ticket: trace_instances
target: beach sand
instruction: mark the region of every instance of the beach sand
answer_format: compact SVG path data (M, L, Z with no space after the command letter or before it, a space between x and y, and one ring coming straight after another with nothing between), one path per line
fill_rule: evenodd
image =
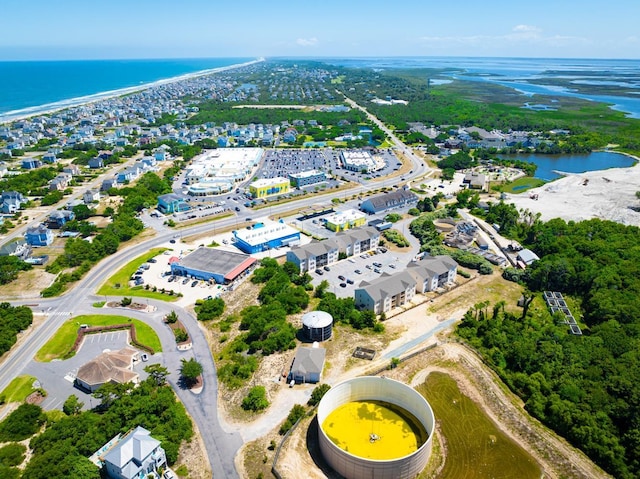
M541 220L546 221L555 218L578 221L594 218L613 221L628 225L640 226L640 212L632 210L631 206L640 209L640 200L635 193L640 190L640 164L629 168L615 168L569 175L560 179L520 194L507 194L506 202L514 203L518 209L527 209L535 213L541 213ZM531 197L537 193L537 200Z

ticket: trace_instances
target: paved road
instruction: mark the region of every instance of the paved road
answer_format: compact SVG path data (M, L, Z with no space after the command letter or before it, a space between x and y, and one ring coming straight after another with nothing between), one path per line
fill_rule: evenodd
M170 377L169 381L199 428L203 438L214 476L234 478L238 476L234 466L234 458L243 441L238 434L225 432L219 421L217 413L217 381L214 362L205 337L195 319L179 307L159 301L149 300L149 304L155 305L159 311L154 315L145 315L128 310L128 314L151 324L157 331L163 344L163 362L171 372L179 369L181 356L175 349L173 339L160 323L162 316L174 308L185 320L185 325L194 341L194 347L191 353L203 365L205 386L202 394L196 395L180 389L175 379ZM110 276L133 258L166 242L177 234L184 236L205 233L214 228L213 223L208 223L164 233L160 232L153 238L119 251L97 264L72 290L57 298L45 299L36 297L30 300L13 301L13 305L28 304L35 312L48 311L48 318L41 326L30 331L27 341L12 349L3 359L0 374L0 390L4 389L15 376L22 374L36 353L65 321L72 315L96 313L91 303L105 299L93 295L98 287ZM332 192L328 196L316 195L258 211L249 211L214 222L216 228L234 227L243 227L247 218L267 215L282 216L294 209L313 205L331 198ZM355 108L361 108L380 127L386 132L395 144L412 161L413 173L404 175L404 182L425 174L429 170L418 157L378 120L352 101L347 99ZM400 177L370 182L370 186L389 186L400 183ZM362 188L358 184L350 193L355 193Z

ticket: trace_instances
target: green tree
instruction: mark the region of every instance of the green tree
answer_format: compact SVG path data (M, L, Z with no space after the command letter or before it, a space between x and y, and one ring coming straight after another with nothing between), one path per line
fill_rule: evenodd
M181 362L180 374L187 387L193 386L197 381L198 377L202 374L203 370L203 366L193 358L189 359L190 360L182 359Z
M158 364L154 364L147 366L143 369L149 374L150 379L154 382L155 385L160 386L164 386L166 383L166 379L169 374L168 369Z
M317 405L326 393L332 387L327 384L321 384L316 386L312 392L307 404L310 406L314 406Z
M21 441L30 437L36 433L44 423L46 418L42 410L39 406L30 404L22 404L5 418L0 425L0 442Z
M178 320L178 315L175 310L173 310L167 314L164 319L165 319L165 322L169 324L173 324L177 322Z
M196 306L195 310L197 315L197 319L201 321L205 321L218 318L222 315L225 309L225 304L224 300L220 297L214 297L216 298L208 299L204 300L199 306Z
M78 414L81 410L84 405L84 403L80 401L76 395L70 395L64 403L63 406L63 412L69 416Z
M241 406L244 410L248 410L256 412L266 409L270 405L266 397L266 390L264 386L253 386L249 391L246 397L242 401Z

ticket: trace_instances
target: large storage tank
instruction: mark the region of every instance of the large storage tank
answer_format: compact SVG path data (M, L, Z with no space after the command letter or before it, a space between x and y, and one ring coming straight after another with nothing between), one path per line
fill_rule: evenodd
M435 420L432 409L426 400L415 390L398 381L379 377L359 377L342 382L331 388L324 396L319 405L317 414L319 443L323 457L332 468L347 479L407 479L416 477L426 466L431 451ZM397 435L385 427L385 417L377 413L373 413L366 407L370 404L389 404L407 424L400 424L401 430ZM397 457L375 458L380 450L380 457L394 447L401 436L409 436L408 430L417 431L418 440L413 451L408 453L400 453ZM356 408L352 410L360 417L340 421L347 439L339 437L333 432L337 422L334 413L351 404ZM398 419L386 420L387 424L397 427ZM361 454L362 446L367 451L374 452ZM422 435L419 430L425 431Z
M330 338L332 334L333 317L328 313L323 311L312 311L305 314L302 319L303 327L303 333L306 338L311 341L324 341Z

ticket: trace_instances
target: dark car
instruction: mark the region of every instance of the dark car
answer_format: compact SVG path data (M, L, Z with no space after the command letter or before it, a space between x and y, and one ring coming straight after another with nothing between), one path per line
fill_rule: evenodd
M323 271L321 269L317 269L316 268L315 273L319 275L323 275Z
M348 279L346 280L347 284L353 285L354 283L355 282L351 279Z
M345 281L345 277L343 275L339 275L338 278L339 280L344 281Z
M176 240L175 239L171 239L170 242L171 244L175 244L176 242Z
M182 284L187 284L189 282L189 278L184 278L182 282Z
M356 274L362 274L361 270L357 269L354 271Z
M344 283L340 283L340 286L344 288L346 288L347 284L343 282Z
M240 210L240 209L237 205L235 208L236 213L237 212L241 211Z
M148 260L148 263L156 263L157 261L156 259L152 258Z
M326 266L326 265L322 268L326 271L330 271L330 270L329 266Z
M191 287L195 287L198 283L198 281L196 280L191 283Z

